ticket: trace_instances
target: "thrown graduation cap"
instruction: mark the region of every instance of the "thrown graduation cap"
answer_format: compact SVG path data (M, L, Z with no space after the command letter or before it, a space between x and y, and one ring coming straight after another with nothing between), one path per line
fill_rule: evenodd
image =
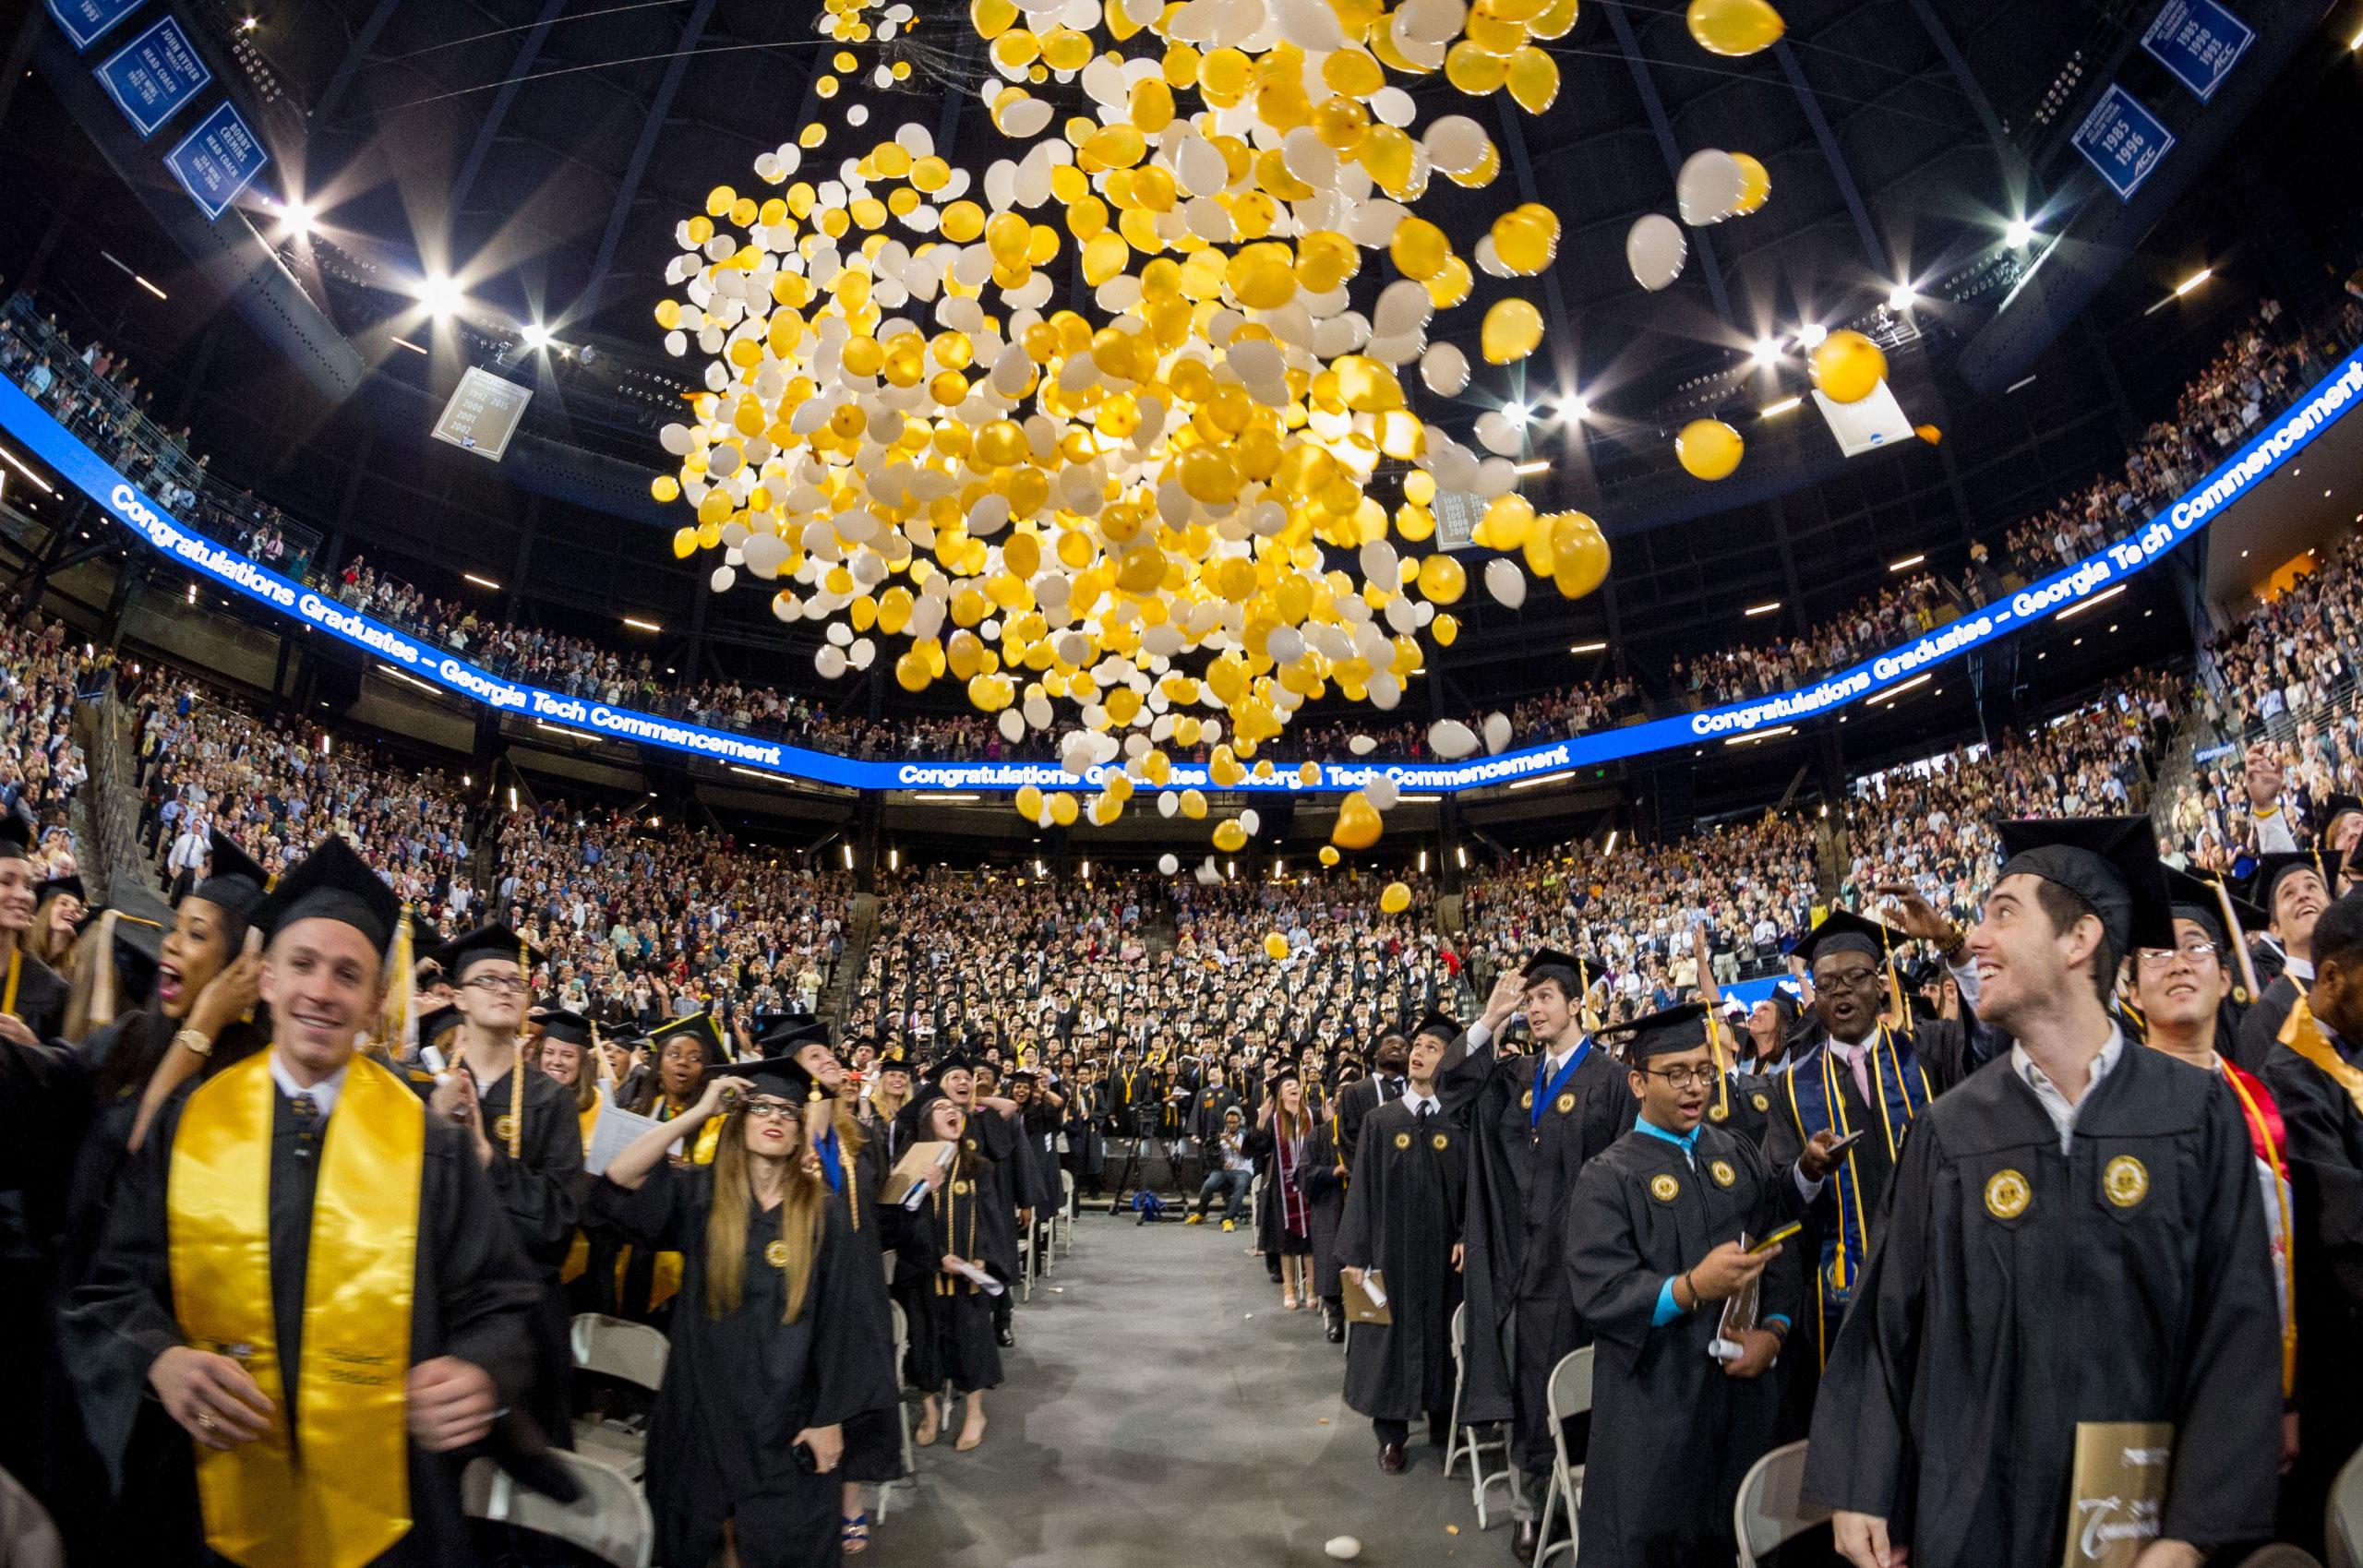
M284 874L254 912L254 924L272 935L303 919L324 918L348 925L365 936L378 953L385 952L401 916L402 902L390 886L341 836L331 835Z
M521 964L521 954L534 966L546 962L546 953L532 948L508 924L497 921L456 937L430 953L454 986L462 984L470 967L486 962L505 961L512 964Z
M2310 873L2323 884L2325 902L2333 895L2320 856L2313 851L2267 853L2258 857L2256 868L2249 879L2246 890L2249 900L2267 913L2269 924L2278 888L2285 879L2300 873Z
M1660 1055L1703 1047L1708 1044L1706 1026L1707 1009L1701 1004L1692 1001L1597 1031L1595 1037L1604 1042L1622 1045L1622 1054L1628 1062L1640 1062Z
M263 897L270 880L265 870L233 839L217 827L210 830L210 872L192 891L192 895L241 918L249 917Z
M2164 871L2171 899L2171 916L2189 920L2201 926L2220 946L2230 940L2223 920L2223 902L2213 880L2167 866ZM2233 912L2245 932L2263 930L2271 919L2265 911L2225 888Z
M87 904L88 897L84 882L78 874L68 873L48 879L38 885L35 891L37 903L59 894L69 895Z
M1792 954L1804 960L1809 966L1824 953L1856 952L1882 962L1890 954L1894 947L1910 940L1904 933L1847 910L1832 909L1793 946Z
M774 1054L792 1053L807 1044L817 1043L827 1047L830 1043L830 1029L826 1022L810 1013L791 1011L766 1015L760 1022L756 1043L759 1047Z
M586 1047L592 1043L590 1021L579 1013L566 1009L544 1009L534 1011L534 1020L542 1026L545 1037Z
M1429 1010L1412 1031L1413 1035L1427 1035L1438 1038L1448 1044L1461 1034L1461 1026L1451 1015L1439 1010Z
M2115 950L2122 956L2138 948L2165 949L2174 946L2170 898L2149 816L2126 816L2011 820L1997 824L2006 858L1997 880L2017 874L2033 875L2076 892L2096 911Z
M660 1056L675 1039L690 1039L699 1045L705 1065L712 1066L726 1065L729 1059L717 1026L709 1013L698 1012L665 1023L649 1032L647 1042L653 1052Z

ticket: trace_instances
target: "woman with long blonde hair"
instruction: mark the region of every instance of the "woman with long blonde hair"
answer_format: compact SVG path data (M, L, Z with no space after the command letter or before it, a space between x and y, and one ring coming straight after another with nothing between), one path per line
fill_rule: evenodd
M849 1224L812 1156L805 1124L814 1080L791 1058L751 1063L736 1075L711 1074L694 1105L618 1153L594 1194L593 1212L641 1249L679 1252L685 1261L680 1302L670 1322L671 1356L650 1430L645 1486L657 1526L657 1561L705 1565L719 1552L730 1568L798 1568L838 1561L840 1486L835 1476L846 1419L894 1404L891 1347L873 1345L880 1323L859 1299L876 1279L863 1276ZM678 1167L666 1157L676 1140L692 1141L719 1118L712 1165Z

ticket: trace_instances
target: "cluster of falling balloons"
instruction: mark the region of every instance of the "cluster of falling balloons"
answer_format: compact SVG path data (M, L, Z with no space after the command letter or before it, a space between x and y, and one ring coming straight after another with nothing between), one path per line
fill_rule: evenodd
M1508 204L1465 256L1418 208L1436 178L1476 189L1496 179L1502 155L1477 118L1420 111L1402 83L1434 72L1475 98L1505 90L1530 114L1554 100L1560 69L1546 46L1575 25L1569 0L971 0L968 15L992 72L979 97L1011 152L978 173L953 164L918 124L826 156L833 126L815 122L754 161L755 190L721 186L682 223L655 317L668 353L702 359L702 389L660 438L677 463L653 492L695 511L673 540L678 557L716 549L715 592L748 576L770 588L775 616L825 627L814 667L830 679L885 658L907 691L952 678L1010 740L1060 726L1059 760L1080 790L1021 791L1017 808L1037 823L1111 822L1145 789L1168 816L1205 817L1203 795L1174 789L1170 748L1209 748L1213 786L1278 777L1265 748L1303 704L1333 695L1393 710L1433 642L1451 643L1467 570L1433 543L1440 494L1475 497L1487 592L1515 607L1532 572L1572 599L1594 590L1609 566L1601 531L1582 513L1538 514L1496 439L1466 446L1412 411L1405 377L1446 398L1469 383L1469 354L1433 329L1473 293L1474 273L1529 278L1552 266L1562 231L1548 205ZM1748 53L1780 32L1763 0L1696 0L1691 25L1708 49ZM1489 365L1524 360L1543 332L1534 305L1508 295L1482 313L1475 347ZM910 9L829 0L821 30L845 45L908 23ZM1374 786L1346 796L1332 843L1367 848L1394 792ZM1383 250L1395 276L1354 308L1354 286ZM1249 812L1213 830L1217 847L1234 848L1258 830Z

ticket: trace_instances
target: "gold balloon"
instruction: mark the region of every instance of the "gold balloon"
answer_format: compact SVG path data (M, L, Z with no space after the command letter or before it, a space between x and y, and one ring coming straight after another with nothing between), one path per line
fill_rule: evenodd
M1361 790L1345 795L1331 836L1331 843L1343 850L1359 852L1369 848L1377 842L1383 831L1383 822L1379 813Z
M1263 946L1268 957L1277 962L1288 959L1290 951L1288 938L1280 932L1274 931L1266 934L1263 941Z
M1242 824L1235 818L1219 822L1213 834L1213 844L1217 849L1225 853L1235 853L1248 843L1248 835Z
M1487 312L1481 326L1481 348L1488 364L1504 365L1525 358L1539 345L1543 331L1541 314L1532 304L1513 295L1497 301Z
M1183 816L1192 820L1202 820L1207 814L1207 802L1203 793L1193 788L1182 791L1180 798L1180 808Z
M1318 851L1319 863L1325 867L1334 867L1340 863L1341 857L1339 851L1333 845L1324 844Z
M1914 426L1914 434L1925 442L1931 445L1938 444L1941 439L1941 430L1932 424L1923 424Z
M1562 595L1570 601L1581 598L1595 591L1604 580L1611 563L1610 546L1595 521L1586 514L1574 513L1565 534L1554 539L1554 584Z
M1687 424L1676 437L1676 454L1681 466L1694 477L1716 482L1730 475L1740 462L1745 447L1741 437L1734 428L1720 421L1701 418Z
M1728 154L1738 166L1742 174L1742 186L1740 197L1733 211L1733 216L1750 215L1762 208L1769 197L1771 184L1769 171L1759 160L1745 152L1732 152Z
M1849 329L1830 332L1809 353L1808 366L1813 384L1823 395L1842 405L1856 402L1870 395L1885 377L1887 365L1882 351L1865 335Z
M1052 822L1061 827L1071 826L1076 820L1080 810L1074 795L1062 791L1047 797Z
M1709 53L1729 57L1744 57L1769 47L1782 36L1786 25L1778 11L1765 0L1692 0L1685 14L1688 30L1699 46Z
M1399 880L1388 884L1381 893L1379 906L1385 914L1399 914L1408 909L1411 902L1411 892L1406 884Z

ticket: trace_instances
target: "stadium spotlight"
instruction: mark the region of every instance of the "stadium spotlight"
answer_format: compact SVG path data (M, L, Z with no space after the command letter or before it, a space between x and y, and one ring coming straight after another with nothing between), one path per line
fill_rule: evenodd
M1781 354L1781 347L1777 340L1768 336L1757 339L1752 346L1751 356L1754 363L1760 366L1768 366L1777 362Z
M2033 224L2021 216L2011 221L2005 230L2004 244L2011 249L2026 249L2037 236Z
M1915 303L1916 293L1912 284L1906 281L1892 285L1886 297L1887 307L1891 311L1900 312L1909 309Z
M459 284L452 279L441 276L430 276L420 281L414 291L420 305L430 317L440 319L452 316L462 303L463 296Z
M552 338L546 328L538 322L528 322L519 328L519 335L522 345L529 351L545 351L551 345Z
M1528 422L1530 413L1528 406L1522 401L1514 401L1505 404L1502 411L1505 417L1511 425L1522 428Z
M314 231L318 215L317 209L309 203L298 198L282 202L280 210L282 234L288 237L300 239L307 236Z

